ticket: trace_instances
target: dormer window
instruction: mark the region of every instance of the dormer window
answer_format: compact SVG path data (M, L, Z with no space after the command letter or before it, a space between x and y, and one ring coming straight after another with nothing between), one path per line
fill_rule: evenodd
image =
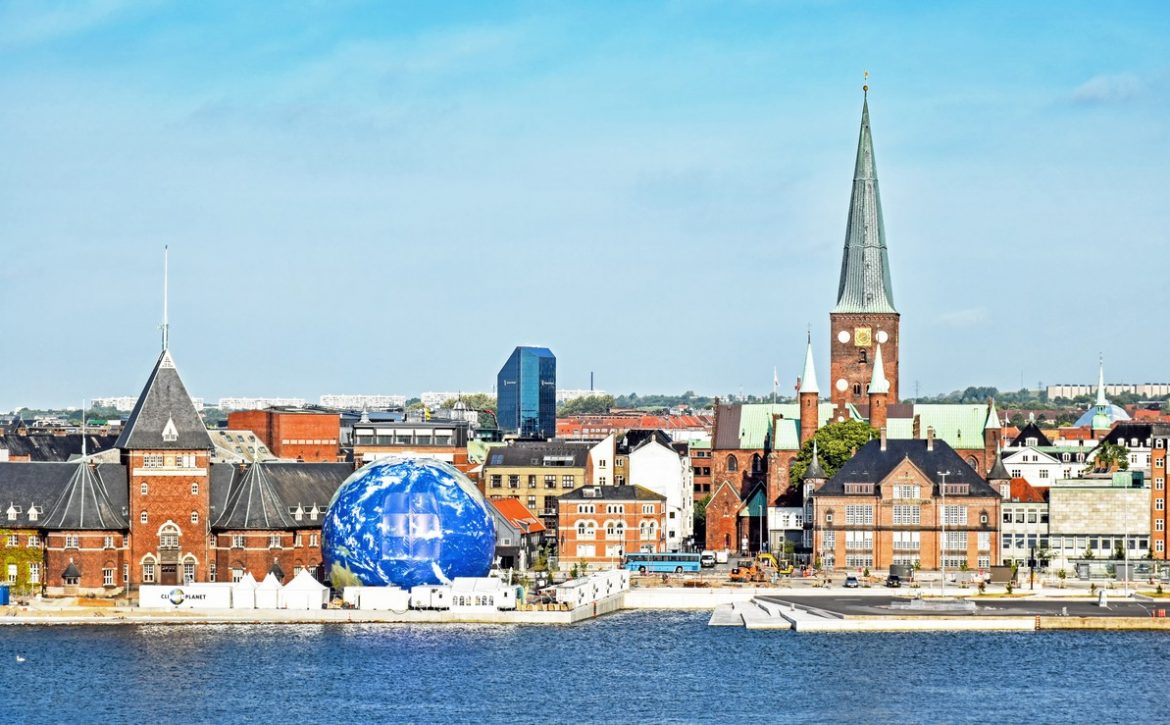
M176 442L178 438L178 431L172 419L168 418L168 420L162 431L162 438L164 442Z
M10 505L6 512L8 521L14 521L17 519L17 515L21 512L21 508L14 505Z

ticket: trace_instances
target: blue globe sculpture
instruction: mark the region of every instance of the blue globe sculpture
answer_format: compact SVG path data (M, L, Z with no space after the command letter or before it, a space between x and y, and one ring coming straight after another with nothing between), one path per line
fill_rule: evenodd
M424 459L392 458L373 462L356 471L338 488L331 502L322 528L322 548L325 565L335 588L354 585L377 586L393 585L406 589L419 585L447 583L455 577L486 577L494 558L495 524L487 502L469 478L447 463Z

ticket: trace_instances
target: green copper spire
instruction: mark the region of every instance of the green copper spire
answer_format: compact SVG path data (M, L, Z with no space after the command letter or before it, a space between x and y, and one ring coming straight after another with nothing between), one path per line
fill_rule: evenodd
M895 313L878 183L866 96L863 106L862 117L837 304L832 312L845 313Z

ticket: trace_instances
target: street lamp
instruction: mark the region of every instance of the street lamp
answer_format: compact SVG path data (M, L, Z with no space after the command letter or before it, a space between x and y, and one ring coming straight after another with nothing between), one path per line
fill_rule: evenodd
M946 531L945 527L946 505L946 477L953 473L949 471L936 473L941 478L940 489L942 504L942 514L940 518L940 536L939 553L941 577L940 590L943 595L945 595L945 572L946 568L945 563L945 541Z

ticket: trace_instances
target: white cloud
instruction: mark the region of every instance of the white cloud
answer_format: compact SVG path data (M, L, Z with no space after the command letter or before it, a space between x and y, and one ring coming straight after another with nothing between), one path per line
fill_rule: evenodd
M1071 99L1074 103L1089 105L1109 104L1123 102L1133 99L1143 93L1145 89L1145 85L1140 78L1132 74L1123 73L1111 75L1097 75L1082 84L1073 91Z

